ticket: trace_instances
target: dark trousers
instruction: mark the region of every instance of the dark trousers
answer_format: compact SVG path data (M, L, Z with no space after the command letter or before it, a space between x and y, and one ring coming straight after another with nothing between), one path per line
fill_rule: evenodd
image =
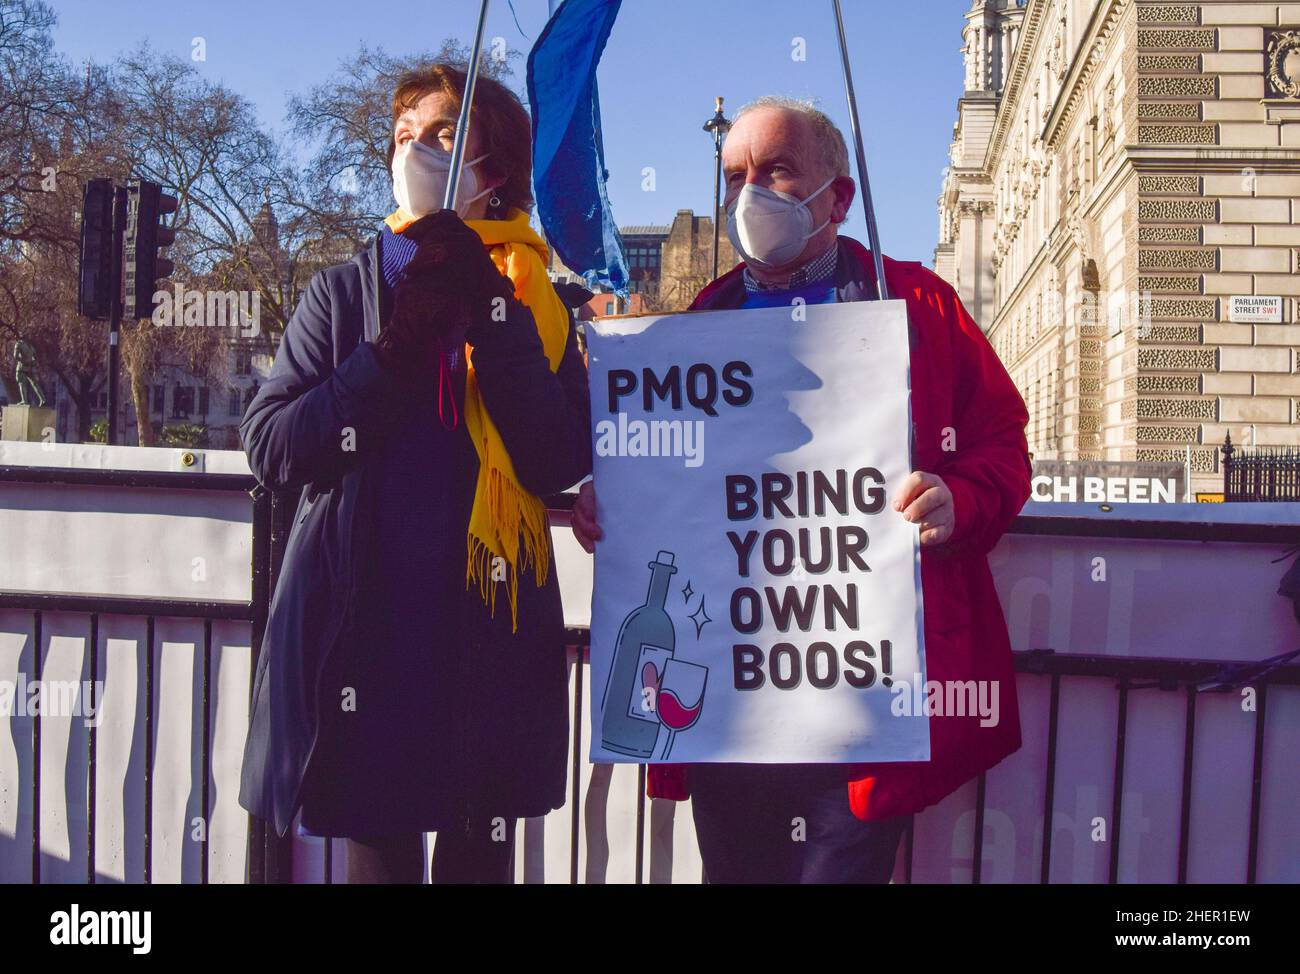
M708 883L887 883L893 872L899 843L913 816L907 814L875 822L864 822L852 814L844 772L835 766L714 765L691 765L688 774L697 837Z
M433 858L431 882L438 884L508 884L512 882L511 865L516 819L506 819L504 827L504 841L494 841L492 821L472 822L469 828L448 829L437 832ZM347 883L422 883L424 874L423 832L394 834L368 838L346 838Z

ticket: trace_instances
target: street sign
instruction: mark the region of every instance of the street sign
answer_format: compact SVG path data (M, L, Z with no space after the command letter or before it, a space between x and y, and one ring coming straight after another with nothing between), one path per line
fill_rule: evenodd
M1229 320L1236 323L1282 323L1282 298L1278 296L1263 296L1235 295L1230 297Z

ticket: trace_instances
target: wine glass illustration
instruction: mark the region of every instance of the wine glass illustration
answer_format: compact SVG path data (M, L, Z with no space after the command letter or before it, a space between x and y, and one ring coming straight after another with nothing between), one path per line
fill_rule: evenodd
M688 729L698 721L702 709L708 668L670 657L665 663L656 698L656 710L660 721L669 731L662 758L667 759L672 748L677 732Z

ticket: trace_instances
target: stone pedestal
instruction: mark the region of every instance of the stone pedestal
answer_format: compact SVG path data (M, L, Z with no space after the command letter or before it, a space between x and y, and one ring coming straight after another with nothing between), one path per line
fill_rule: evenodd
M5 440L36 442L46 441L53 442L56 425L56 411L51 408L32 405L6 405L0 413L0 439ZM47 428L51 432L46 434Z

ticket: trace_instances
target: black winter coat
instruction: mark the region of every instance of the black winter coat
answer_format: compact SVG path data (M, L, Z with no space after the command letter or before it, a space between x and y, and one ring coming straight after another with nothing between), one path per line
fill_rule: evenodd
M255 681L239 802L284 835L301 805L305 826L314 832L361 837L399 831L433 831L462 824L469 817L526 817L544 814L566 800L568 717L562 610L553 557L541 588L528 568L519 579L519 633L512 634L509 598L501 582L493 617L476 590L465 591L466 531L479 464L462 419L450 431L438 420L436 376L419 388L403 385L381 367L371 343L390 314L391 295L379 272L378 238L350 261L316 273L287 327L269 378L260 388L241 425L242 440L255 478L271 490L300 489L301 495L272 599ZM474 324L466 333L484 402L504 441L523 487L540 497L563 490L591 472L587 374L570 319L568 344L557 372L551 373L531 317L525 313L505 322ZM455 401L463 403L464 365L453 374Z

